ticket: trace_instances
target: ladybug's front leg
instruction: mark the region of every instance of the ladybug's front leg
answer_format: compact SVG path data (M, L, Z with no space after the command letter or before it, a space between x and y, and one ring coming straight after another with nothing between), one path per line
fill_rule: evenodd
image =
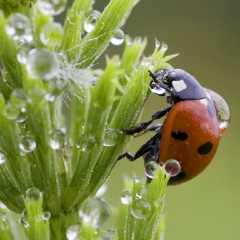
M147 129L150 124L155 120L160 118L164 116L171 110L172 106L169 106L169 107L162 109L158 111L153 115L151 120L147 122L141 122L136 125L134 125L129 129L122 129L126 134L127 135L135 135L135 136Z

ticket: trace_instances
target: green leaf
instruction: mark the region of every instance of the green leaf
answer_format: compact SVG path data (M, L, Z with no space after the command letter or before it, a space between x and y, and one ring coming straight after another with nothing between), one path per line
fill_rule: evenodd
M75 116L79 114L80 116L80 111L84 110L84 114L81 119L75 119L79 122L84 123L84 127L82 132L82 136L78 144L81 146L85 146L86 150L78 149L79 153L79 160L77 164L70 184L64 195L63 200L63 204L65 209L73 208L74 204L79 202L78 198L82 195L81 190L87 185L92 172L91 170L97 162L99 154L103 148L103 141L104 131L106 127L106 122L113 102L113 98L116 90L116 78L119 74L117 69L117 65L115 59L107 59L107 66L103 74L101 75L94 88L91 88L90 94L91 98L89 105L90 111L85 112L85 104L88 104L88 100L83 102L82 103L79 108L75 108ZM76 139L75 131L71 131L74 135L74 139ZM77 122L71 126L77 127ZM76 146L74 146L76 152L77 151ZM81 124L78 128L82 128ZM81 132L77 130L78 134Z
M42 208L43 200L43 196L41 192L37 189L29 189L26 194L26 197L24 198L24 202L26 210L26 216L22 216L23 219L27 225L25 232L27 233L28 240L29 239L39 240L46 239L46 240L50 239L49 232L49 218L46 218L46 215L51 213L47 212L43 212Z
M0 8L4 13L7 16L11 14L12 13L20 12L25 14L28 15L29 15L32 7L36 1L37 0L0 0Z
M11 226L7 215L7 211L6 207L2 204L0 206L0 239L5 240L14 240L14 238L12 232Z
M7 35L6 30L6 24L7 22L3 15L0 12L0 58L2 62L4 68L5 76L5 81L1 81L0 84L0 88L2 93L4 94L5 98L9 98L11 90L14 88L21 88L23 79L25 77L25 73L17 59L17 49L16 44L12 39L12 38Z
M165 177L164 170L159 169L154 172L154 177L150 184L142 184L141 181L136 178L134 179L132 189L132 203L128 205L122 204L121 208L119 211L118 225L119 225L118 231L119 239L131 240L152 240L159 239L163 235L164 227L164 223L165 222L161 221L163 208L164 208L165 198L167 183L170 177ZM135 202L139 200L145 202L151 206L151 210L147 212L146 216L141 214L145 214L144 211L142 213L140 208L139 211L139 217L133 215L134 209L136 205L134 206ZM126 186L128 190L130 187L128 183Z
M120 1L116 0L112 0L109 4L105 9L98 21L97 21L93 31L91 33L87 34L80 44L80 55L75 57L79 68L85 68L91 66L96 59L101 55L108 45L116 30L122 26L126 19L129 15L132 9L135 4L135 0L124 0Z

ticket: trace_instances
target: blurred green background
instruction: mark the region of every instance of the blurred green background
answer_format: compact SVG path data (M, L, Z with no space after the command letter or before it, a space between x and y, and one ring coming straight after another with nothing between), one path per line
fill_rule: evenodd
M141 0L132 13L123 30L127 34L133 37L138 36L147 36L148 44L145 53L146 57L153 51L155 44L155 38L166 43L169 47L168 54L180 53L179 57L170 62L174 68L182 68L197 78L202 85L217 92L228 102L231 113L231 121L229 129L221 139L218 151L209 167L200 175L194 179L181 185L168 188L165 211L166 217L166 240L202 240L226 240L240 239L240 156L240 77L239 73L240 67L240 0L204 0L200 1L188 0ZM133 163L123 160L118 163L108 182L107 200L113 207L113 211L118 208L124 175L132 176L133 171L144 179L143 161L140 159ZM155 111L166 105L164 98L151 96L147 103L141 120L148 120ZM128 150L135 152L151 135L147 134L137 139L133 139ZM107 51L107 55L121 54L123 46L110 46ZM102 11L109 1L105 0L97 0L93 8ZM100 58L98 63L102 66L104 65L104 58ZM110 227L116 226L111 222Z

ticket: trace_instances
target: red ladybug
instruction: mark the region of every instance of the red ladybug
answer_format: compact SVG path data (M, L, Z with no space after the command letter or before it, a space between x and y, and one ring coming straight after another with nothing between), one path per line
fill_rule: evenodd
M213 158L217 149L220 137L225 131L228 125L230 115L228 107L224 99L214 92L210 90L203 88L193 76L181 69L166 68L152 73L149 71L151 78L150 87L153 93L163 96L168 92L167 102L172 104L168 107L160 110L153 115L151 121L140 123L127 130L123 130L129 135L137 135L142 132L150 130L155 130L156 134L140 148L134 156L127 152L120 156L118 159L125 157L132 161L142 156L146 165L149 161L154 161L159 163L164 163L168 160L176 160L180 163L181 170L176 176L170 177L168 184L173 185L188 181L200 173L206 168ZM149 125L155 120L165 116L164 124L159 124Z

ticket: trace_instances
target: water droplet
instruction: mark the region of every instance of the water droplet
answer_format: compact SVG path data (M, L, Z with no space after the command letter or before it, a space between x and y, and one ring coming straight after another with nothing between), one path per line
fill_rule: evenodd
M22 212L22 216L27 218L28 216L26 209L25 208Z
M25 15L18 13L14 14L12 14L9 18L8 22L6 26L6 30L7 34L11 37L16 41L26 41L25 36L30 34L31 31L30 26L28 19Z
M45 95L45 99L49 102L54 102L56 98L55 96L49 93L48 93Z
M55 129L50 132L50 145L52 149L63 149L65 147L66 143L66 135L64 130L60 129Z
M24 42L31 43L33 40L33 35L30 33L26 33L24 37L24 38L26 41Z
M121 29L117 29L110 41L112 41L110 42L114 45L121 45L124 41L125 34L124 33Z
M59 82L51 81L49 84L49 92L45 95L45 99L50 102L51 102L55 101L56 97L60 95L61 93L61 88L58 83Z
M88 15L84 22L84 30L89 33L92 31L93 31L94 28L98 19L101 17L101 12L94 10L92 10Z
M145 166L145 173L147 177L152 179L153 177L154 179L154 172L159 166L159 164L157 162L153 161L149 161Z
M26 108L22 107L24 108L18 109L20 110L19 114L15 120L16 122L21 123L19 122L24 122L27 118L28 116L27 115Z
M84 152L90 151L93 148L96 143L95 138L94 136L88 136L84 134L81 134L76 145L77 145L77 148L82 148L80 149Z
M0 204L0 208L3 209L7 209L6 205L4 205L1 201Z
M40 10L41 10L43 14L48 15L58 15L64 11L66 7L67 1L68 0L38 0L38 5Z
M44 211L42 214L42 219L46 221L50 219L51 215L52 214L48 211Z
M78 224L77 224L70 226L67 230L66 235L67 239L70 240L76 240L77 235L78 233L79 227L80 225Z
M99 198L94 198L92 199L86 200L82 205L80 209L79 210L79 215L83 222L88 225L93 227L96 228L100 226L109 218L110 214L110 209L107 203L103 199Z
M164 53L167 51L168 47L168 45L164 43L162 43L161 51Z
M155 41L155 46L157 50L161 45L161 44L156 38Z
M29 226L28 219L26 217L22 217L18 220L19 222L20 223L26 228L30 227Z
M122 192L121 195L121 202L124 204L128 205L132 203L132 191L128 190L126 190Z
M101 237L102 240L114 240L117 235L117 233L115 229L109 229L105 231L104 231Z
M29 53L27 61L27 65L26 65L29 75L34 79L40 78L46 80L50 80L55 76L58 69L57 68L57 62L54 54L46 49L40 50L32 49Z
M20 45L19 49L18 50L17 58L20 63L25 64L27 63L27 60L29 52L36 46L32 43L27 42L25 43Z
M35 215L34 218L35 222L40 222L44 219L42 219L42 215L38 214L39 215Z
M227 103L226 102L220 95L213 91L208 89L204 89L209 93L210 96L213 100L217 106L217 108L219 123L220 135L223 135L227 129L229 124L230 118L230 111Z
M6 212L0 212L0 217L4 223L7 219L7 215ZM2 226L1 227L2 229Z
M165 199L163 198L158 198L154 201L154 205L157 207L159 207L163 208L165 203Z
M7 103L7 104L4 109L4 114L6 117L7 118L10 120L16 120L20 113L20 109L16 106L11 103Z
M41 196L42 198L42 194L39 189L35 188L29 188L26 192L26 199L33 200L37 202L37 200L38 202Z
M138 185L141 184L141 179L139 177L135 176L133 176L133 179L134 185Z
M1 201L0 203L0 219L1 217L2 221L6 221L7 220L7 216L6 212L7 208Z
M167 160L164 164L163 168L166 174L168 174L172 177L173 177L179 174L181 170L181 168L180 164L177 160L171 159L172 160Z
M145 186L141 186L136 193L136 197L139 199L144 199L145 195L146 196L148 188Z
M53 48L56 46L60 45L62 40L63 34L63 29L61 24L54 22L50 22L50 23L44 26L40 34L40 39L44 45L49 46L47 47Z
M106 192L107 188L107 184L103 184L99 189L96 194L96 197L100 197Z
M146 67L150 70L152 70L154 66L154 64L155 64L153 59L150 57L144 57L141 62L142 66Z
M153 93L158 95L163 96L165 95L165 88L164 90L161 86L160 88L160 85L152 80L151 79L149 86L151 90Z
M132 204L131 208L131 212L134 217L138 219L144 219L148 217L151 212L151 207L150 203L149 203L146 201L142 199L136 199Z
M33 138L32 136L28 135L24 136L22 136L20 140L19 147L22 151L28 153L34 151L34 150L36 147L36 143Z
M224 134L228 127L230 118L229 120L225 120L221 119L219 125L220 132L220 136L222 136Z
M4 153L3 154L2 150L0 150L0 164L3 164L6 160Z
M23 108L26 107L28 100L28 98L26 92L22 89L14 89L11 94L10 100L12 103L13 104L19 108Z
M122 134L121 131L114 129L110 129L110 128L105 130L104 135L103 145L109 147L109 146L113 146L117 144L118 143L120 139Z

